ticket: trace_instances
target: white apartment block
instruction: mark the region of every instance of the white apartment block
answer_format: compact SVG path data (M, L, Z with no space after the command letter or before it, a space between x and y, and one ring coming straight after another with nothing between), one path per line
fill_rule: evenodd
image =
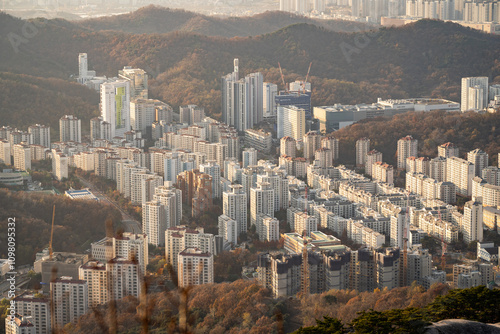
M31 151L29 146L28 145L20 144L16 144L15 146L14 144L12 151L14 159L14 167L19 170L26 170L31 169Z
M161 101L152 99L138 99L130 102L130 124L133 130L138 131L142 131L143 135L147 133L148 128L151 128L153 122L157 121L156 115L158 108L169 108L171 107Z
M406 159L411 156L418 157L418 140L414 139L412 136L408 135L408 136L402 138L398 140L397 147L397 169L406 169Z
M118 72L119 78L128 82L130 87L130 101L138 99L148 99L148 74L144 70L137 68L133 68L129 66L125 66L123 69Z
M68 166L68 157L58 149L52 149L51 153L52 159L52 173L55 178L60 181L65 178L68 178Z
M482 174L482 170L488 167L488 154L480 149L476 149L469 152L468 151L467 157L467 161L475 165L474 166L475 171L474 174L476 176L481 176Z
M0 163L3 163L7 165L11 165L11 146L9 141L5 140L0 140Z
M143 273L141 273L141 269L137 261L129 260L121 257L117 257L110 260L106 265L106 269L109 273L111 295L112 295L114 299L121 299L129 295L139 298L142 290L142 281Z
M310 131L303 136L303 146L304 158L306 158L311 163L314 159L314 155L315 151L321 147L321 135L316 132L312 131Z
M472 181L472 198L481 198L481 201L484 206L491 206L495 207L500 206L500 186L498 186L486 183L485 180L478 177L474 177Z
M143 233L147 235L150 243L157 246L163 246L165 243L165 232L167 228L173 227L179 225L182 215L182 192L179 190L174 188L167 183L167 185L156 188L152 201L144 203L142 207L143 225L142 227Z
M487 107L488 101L488 95L489 91L488 86L488 77L468 77L462 78L461 95L461 111L464 112L470 110L481 110Z
M214 270L213 253L205 252L197 248L191 247L185 249L178 254L178 282L180 287L184 287L205 284L209 284L214 282Z
M148 248L148 236L145 234L136 234L125 232L117 237L106 237L96 242L91 244L91 253L94 260L105 263L114 258L119 257L130 260L136 260L139 264L143 273L146 273L146 267L149 263Z
M278 219L263 214L259 214L258 219L260 221L261 229L261 233L259 233L259 239L262 241L278 241L280 238L279 227L279 223Z
M36 329L33 323L32 324L33 318L25 316L16 313L13 316L9 315L5 317L5 334L37 334Z
M356 141L356 165L359 166L365 166L366 159L366 155L370 152L370 139L368 138L362 138Z
M320 142L321 143L321 147L330 149L332 152L333 156L333 160L337 160L339 157L339 140L331 136L327 136L327 137L322 138Z
M74 141L80 143L81 141L81 120L75 116L71 115L66 115L61 118L59 122L60 130L60 142Z
M376 181L384 182L389 184L393 184L394 182L394 170L393 166L387 164L382 162L375 162L372 166L372 176L373 180L378 180Z
M418 246L413 246L411 250L407 254L407 280L406 285L410 286L414 281L418 284L423 286L425 283L425 277L432 275L432 256L427 249L422 249L420 245L416 245Z
M268 215L274 218L275 198L274 191L272 188L270 183L266 182L258 182L256 188L250 188L250 221L252 225L257 225L257 216L260 212Z
M104 121L102 117L95 117L90 120L90 130L91 140L93 141L98 139L102 139L106 140L111 141L112 137L111 136L111 126L109 122Z
M247 232L247 216L248 218L247 209L247 193L243 190L243 186L239 185L230 186L231 191L225 192L223 194L223 214L237 222L237 231L236 233L238 237L242 232Z
M483 208L482 204L478 201L473 200L466 203L464 207L464 212L462 224L462 230L464 241L468 243L475 241L483 242Z
M382 162L382 153L376 150L371 150L366 154L365 165L365 172L366 174L371 176L373 175L372 171L372 167L375 162Z
M294 214L294 225L292 229L293 230L301 235L311 236L311 232L318 231L318 219L314 216L309 215L305 212L299 211Z
M286 156L294 158L296 157L296 150L297 146L296 141L294 138L287 136L280 139L280 156Z
M111 133L111 138L114 138L115 136L124 137L125 133L130 130L130 105L131 93L130 82L126 80L118 80L118 81L107 83L103 83L101 86L101 116L105 122L110 123Z
M106 304L111 300L110 296L112 296L110 282L110 274L106 267L106 264L96 260L92 260L79 267L79 279L87 282L88 288L88 299L89 307L92 308L102 304Z
M184 226L169 227L165 232L165 254L167 262L173 266L174 270L178 270L178 256L180 252L187 248L196 248L204 252L216 255L215 238L213 234L204 233L204 229L200 227L193 230Z
M32 138L32 143L38 145L40 145L46 148L50 148L51 147L50 134L50 128L51 127L43 125L37 124L28 127L28 132L31 134Z
M53 306L52 305L53 311L54 327L62 329L66 324L75 322L88 311L88 285L86 281L74 279L70 277L63 276L50 282L50 293Z
M263 117L266 118L271 118L276 116L276 108L275 97L278 93L278 88L276 84L271 83L267 82L263 82Z
M207 174L211 176L212 176L212 193L215 198L219 198L221 197L221 193L220 180L221 174L220 165L218 164L214 161L207 161L199 166L200 172Z
M437 157L432 159L429 161L429 172L428 176L435 180L439 182L447 181L447 158L441 157Z
M242 167L245 168L249 166L252 166L257 165L257 150L254 148L248 148L242 151Z
M296 140L301 140L305 134L306 128L305 110L301 108L294 106L278 106L278 138L287 137L287 136L295 139Z
M441 157L445 158L454 157L459 157L459 148L451 142L448 142L438 146L438 156Z
M331 149L324 147L322 147L315 151L315 159L318 163L321 168L327 168L333 166L333 153Z
M471 163L463 159L455 157L447 158L447 164L446 171L447 179L446 181L454 183L457 189L457 193L458 193L464 196L470 196L472 193L472 179L474 178L475 170L474 164Z
M500 168L499 168L495 166L491 166L484 168L481 172L481 178L482 178L489 184L497 186L500 186Z
M219 216L218 221L218 236L222 236L224 244L229 244L238 245L238 225L237 221L224 214Z
M16 312L26 317L31 317L30 321L34 325L35 329L35 333L40 334L51 334L51 312L50 303L49 299L44 297L38 298L31 294L25 293L21 295L14 298L16 308Z

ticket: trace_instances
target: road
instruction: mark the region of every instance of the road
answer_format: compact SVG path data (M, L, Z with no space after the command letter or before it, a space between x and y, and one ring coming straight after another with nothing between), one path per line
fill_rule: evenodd
M118 210L119 210L122 216L122 224L124 228L125 232L138 233L142 233L142 228L141 223L136 220L125 211L121 208L120 208L118 204L101 192L94 184L80 177L78 177L80 181L85 187L90 188L92 193L98 198L100 202L106 204L114 206Z

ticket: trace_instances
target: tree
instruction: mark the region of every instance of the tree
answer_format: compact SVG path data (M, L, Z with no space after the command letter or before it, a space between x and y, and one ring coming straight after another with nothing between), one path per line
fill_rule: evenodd
M339 334L348 333L347 329L345 328L343 324L339 319L330 317L324 316L322 321L317 319L316 320L317 325L308 327L301 328L294 333L301 334L319 334L324 333L335 334Z

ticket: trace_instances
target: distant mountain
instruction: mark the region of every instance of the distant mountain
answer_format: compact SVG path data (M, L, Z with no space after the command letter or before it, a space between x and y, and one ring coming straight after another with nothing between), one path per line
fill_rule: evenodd
M243 37L260 35L273 32L288 26L299 23L307 23L333 31L351 32L365 30L375 26L362 23L338 20L319 20L280 11L267 12L249 17L235 17L223 18L212 16L208 16L183 10L150 5L133 12L125 14L84 20L76 23L80 26L94 31L107 30L119 31L136 34L167 33L177 31L190 32L210 36L233 37L238 36Z
M261 70L266 80L282 86L277 63L281 63L287 82L305 77L309 63L312 62L310 78L313 88L313 105L323 105L337 103L372 103L378 98L438 97L459 101L461 77L485 75L490 77L492 82L500 82L500 37L484 33L447 22L424 20L399 28L384 28L368 33L333 32L310 24L297 24L261 36L228 38L204 36L186 32L174 32L166 34L132 34L110 31L93 31L62 19L25 21L0 13L0 35L0 71L66 79L78 72L78 52L88 52L89 68L96 70L99 75L116 76L118 70L127 65L145 69L150 75L150 96L164 101L175 107L184 104L197 104L205 107L208 113L216 117L220 116L220 77L232 71L233 58L240 58L240 72L243 74ZM22 34L33 25L37 29L29 34Z

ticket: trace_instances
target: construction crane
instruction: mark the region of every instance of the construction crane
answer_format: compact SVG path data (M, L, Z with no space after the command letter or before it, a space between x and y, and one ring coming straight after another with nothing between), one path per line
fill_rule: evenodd
M306 84L308 80L309 75L312 64L312 61L309 65L309 66L305 80L306 81L303 81L301 85L302 85L303 92L305 95L306 89Z
M53 207L52 223L51 230L51 234L49 246L49 257L51 261L53 258L53 250L52 246L53 238L54 227L55 209L55 203Z
M288 89L285 82L284 77L280 63L278 62L280 72L282 83L284 87L285 92L288 92Z

